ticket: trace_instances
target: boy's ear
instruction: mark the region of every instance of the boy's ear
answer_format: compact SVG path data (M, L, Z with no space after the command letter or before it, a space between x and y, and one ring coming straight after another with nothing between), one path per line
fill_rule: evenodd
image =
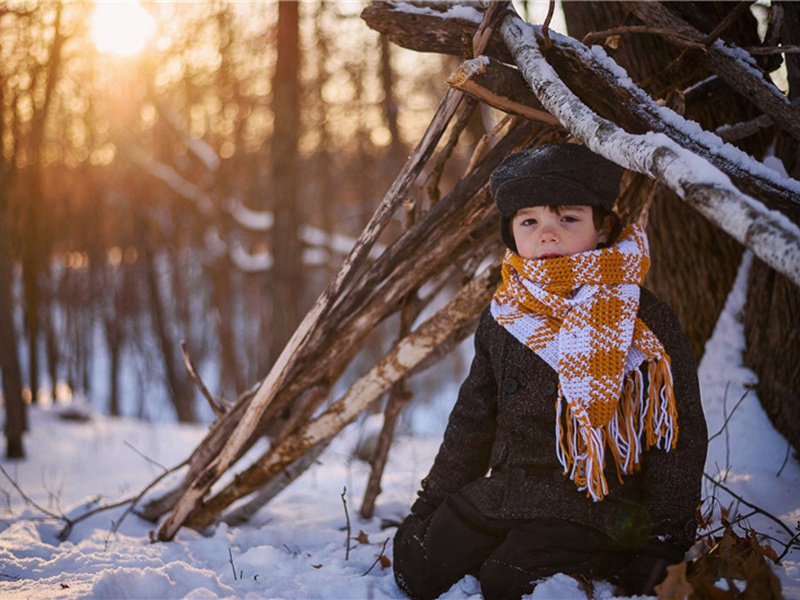
M604 244L608 242L612 231L614 226L614 220L612 216L608 215L604 218L598 239L598 243L602 243Z

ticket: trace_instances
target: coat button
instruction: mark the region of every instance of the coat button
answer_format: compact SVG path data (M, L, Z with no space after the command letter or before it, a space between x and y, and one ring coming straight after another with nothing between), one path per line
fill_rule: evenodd
M509 394L516 392L519 386L518 382L513 378L508 377L504 380L503 385L503 391Z
M524 469L520 467L512 469L510 474L513 481L522 481L525 477L526 474Z
M557 388L556 383L548 379L543 386L543 390L544 394L549 396L554 394Z

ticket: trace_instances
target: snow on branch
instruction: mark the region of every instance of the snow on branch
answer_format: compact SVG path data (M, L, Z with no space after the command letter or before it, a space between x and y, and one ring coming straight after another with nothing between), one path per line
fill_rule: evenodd
M722 172L705 159L682 147L662 133L631 134L593 112L567 87L541 53L535 35L538 29L515 16L508 16L500 30L523 75L544 107L578 138L594 151L627 168L661 181L712 222L751 250L765 262L800 286L800 229L782 214L765 208L762 204L739 191Z
M774 120L781 128L789 133L796 139L800 140L800 108L792 106L786 96L773 84L765 85L767 78L747 51L732 44L718 39L709 45L705 35L694 27L671 12L659 2L630 2L625 5L639 18L650 26L664 28L680 32L682 36L706 46L706 51L698 54L701 61L734 89L746 97Z
M212 173L218 170L221 163L221 159L213 148L206 142L202 139L187 132L189 128L184 118L176 111L162 101L155 99L152 101L158 113L180 138L187 148L203 165L207 171Z
M203 189L185 179L179 172L169 165L155 160L138 150L133 149L129 152L137 165L150 175L161 181L180 196L191 201L203 217L212 220L216 217L218 212L213 201Z

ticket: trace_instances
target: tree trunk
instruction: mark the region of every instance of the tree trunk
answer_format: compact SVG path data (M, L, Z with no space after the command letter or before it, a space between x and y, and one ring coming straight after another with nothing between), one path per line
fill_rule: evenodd
M147 282L151 305L151 312L154 323L155 334L162 354L167 383L169 387L171 400L175 409L178 420L186 423L196 422L193 388L183 368L182 362L178 357L178 343L172 337L170 333L166 306L160 287L158 279L158 267L154 249L150 240L145 240L142 246L144 256Z
M8 254L7 236L5 232L5 218L4 203L0 202L0 341L0 371L6 416L5 431L7 442L7 459L20 459L25 457L23 435L26 428L26 407L23 399L21 373L17 349L17 333L14 325L13 312L12 281L13 281L12 262ZM1 190L0 195L5 193Z
M753 260L749 277L747 301L742 315L747 345L744 357L745 364L759 376L756 390L760 401L775 427L785 436L796 452L800 452L800 369L800 289L759 260ZM780 41L785 45L800 43L800 5L794 2L781 2L776 5L784 10L784 18ZM796 179L800 175L800 143L779 131L776 154L782 159L788 173ZM800 98L800 56L791 54L785 54L790 99Z
M270 287L271 309L271 330L269 359L273 364L303 316L304 300L304 276L302 260L302 247L299 237L299 228L302 222L302 211L298 186L298 144L300 133L300 81L299 2L281 0L278 4L279 15L277 26L277 62L272 84L275 125L271 149L274 223L272 242L274 260Z

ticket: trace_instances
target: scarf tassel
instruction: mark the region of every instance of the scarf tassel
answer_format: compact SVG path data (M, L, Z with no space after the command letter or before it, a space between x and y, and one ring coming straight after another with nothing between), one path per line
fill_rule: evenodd
M618 407L609 423L599 428L591 426L585 409L565 400L560 387L556 404L556 455L564 471L577 486L596 502L602 500L609 491L604 471L606 448L613 457L618 480L622 483L622 475L634 473L641 469L641 452L655 446L669 452L676 447L678 434L677 417L669 358L665 356L659 360L647 360L648 382L646 386L643 375L639 368L626 374Z

